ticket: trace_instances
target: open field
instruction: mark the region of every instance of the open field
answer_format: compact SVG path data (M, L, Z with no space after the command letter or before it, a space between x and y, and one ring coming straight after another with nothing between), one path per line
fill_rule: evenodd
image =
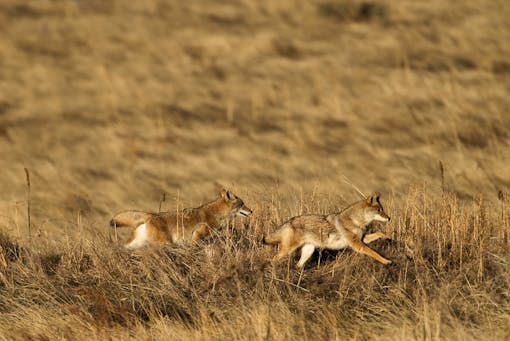
M510 157L510 8L504 0L446 2L442 1L327 0L235 1L5 0L0 3L0 207L0 243L7 267L0 267L0 337L24 339L93 338L180 339L285 339L298 338L361 339L504 339L510 337L509 211ZM383 194L383 204L393 219L390 226L375 226L393 235L394 242L375 244L375 248L397 263L388 268L348 251L321 255L301 273L292 268L296 260L274 266L267 263L274 251L259 244L261 236L295 214L334 212L359 199L358 189L366 194L379 189ZM132 256L118 246L129 230L116 235L106 226L113 213L131 208L153 211L195 206L214 197L215 181L234 190L255 212L249 220L236 220L233 227L206 241L204 247L151 249ZM30 172L30 200L24 168ZM30 237L26 210L30 201Z
M161 250L145 250L132 254L104 237L84 238L63 243L58 250L48 241L41 241L34 247L18 247L4 236L0 240L8 266L0 271L0 335L10 340L101 339L249 340L328 339L435 340L502 340L510 338L510 276L509 272L510 222L510 205L507 199L500 207L487 206L482 200L466 206L447 193L440 201L432 200L421 188L408 192L406 203L400 204L388 199L387 210L394 212L392 228L381 227L394 238L392 242L375 242L374 248L393 261L394 265L384 266L367 257L347 251L336 253L325 251L311 259L303 272L294 269L296 256L273 266L268 260L276 250L260 245L261 234L267 227L268 216L278 218L278 212L269 212L258 204L248 226L238 224L196 247L167 247ZM305 212L312 208L307 206L319 202L302 202Z

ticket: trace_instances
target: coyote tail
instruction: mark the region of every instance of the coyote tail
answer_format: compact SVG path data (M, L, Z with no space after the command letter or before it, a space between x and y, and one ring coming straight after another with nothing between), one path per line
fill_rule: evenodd
M145 221L150 215L149 213L138 211L126 211L116 214L110 221L110 227L136 227L141 224L145 222Z

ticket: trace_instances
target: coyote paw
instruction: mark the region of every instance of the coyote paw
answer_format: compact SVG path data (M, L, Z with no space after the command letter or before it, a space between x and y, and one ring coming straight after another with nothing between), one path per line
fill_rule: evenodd
M387 265L389 265L393 263L391 260L385 259L382 261L382 264Z
M382 233L381 235L381 239L386 240L390 240L392 239L391 236L390 236L386 234Z

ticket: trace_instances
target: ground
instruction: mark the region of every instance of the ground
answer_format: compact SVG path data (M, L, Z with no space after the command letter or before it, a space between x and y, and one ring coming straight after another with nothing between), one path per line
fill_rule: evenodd
M508 334L508 265L508 191L510 179L510 9L503 0L447 2L441 1L330 0L304 1L198 1L4 0L0 5L0 175L0 228L7 267L2 270L0 311L12 324L2 326L5 335L17 335L41 314L31 337L72 338L77 330L100 339L107 336L161 338L172 330L183 338L201 336L242 338L237 333L253 320L261 321L247 338L307 336L308 327L328 338L364 338L374 335L358 326L366 323L376 334L392 336L391 316L405 322L396 338L476 338L494 327L494 339ZM157 264L176 254L191 255L189 249L165 250L133 260L117 246L130 230L112 232L107 223L114 213L126 209L158 211L196 206L215 197L217 183L234 190L255 213L250 220L235 220L234 229L208 241L190 281L165 291ZM375 190L382 192L382 202L395 222L390 226L376 226L394 234L395 244L376 244L380 251L401 260L389 270L348 252L332 255L301 274L286 265L264 265L274 251L258 244L261 236L295 214L334 212ZM224 274L238 286L219 289L227 298L210 303L195 282L216 283ZM201 316L178 319L164 306L176 294L185 314ZM112 261L120 276L108 287L100 286ZM476 309L459 303L457 308L445 309L444 299L456 302L459 296L477 303ZM130 280L153 283L142 292L128 291ZM206 266L219 263L223 252L232 255L216 273ZM112 304L112 292L118 291L128 306ZM184 264L165 264L163 269L178 272ZM37 286L41 296L29 302L24 299L34 295L30 287ZM104 297L104 308L98 308L90 297ZM413 266L413 279L401 277ZM273 313L276 329L266 326ZM58 294L72 287L81 293ZM64 331L48 328L48 319ZM217 322L233 321L231 330ZM126 265L139 276L131 280ZM375 304L390 294L389 304ZM422 329L418 334L410 332L416 324ZM253 287L256 295L240 294ZM245 273L261 266L253 277ZM279 303L269 310L268 299ZM146 301L127 300L137 295ZM358 288L368 280L370 288ZM354 314L337 312L349 308ZM75 307L80 313L67 315Z

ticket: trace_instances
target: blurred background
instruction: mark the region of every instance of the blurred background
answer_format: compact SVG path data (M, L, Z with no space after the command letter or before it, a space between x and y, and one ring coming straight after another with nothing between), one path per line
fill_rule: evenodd
M360 197L355 188L366 194L375 190L403 200L410 186L422 186L432 193L441 193L441 160L445 186L466 201L483 194L489 201L497 201L499 191L508 191L510 183L510 7L505 0L468 1L298 0L179 1L163 0L130 1L114 0L1 0L0 13L0 229L21 237L25 232L27 189L24 166L30 171L32 228L40 233L83 226L105 232L110 215L123 209L170 210L179 205L196 206L215 197L215 181L230 188L251 206L264 205L278 191L280 205L292 206L313 196L338 198L338 208Z

